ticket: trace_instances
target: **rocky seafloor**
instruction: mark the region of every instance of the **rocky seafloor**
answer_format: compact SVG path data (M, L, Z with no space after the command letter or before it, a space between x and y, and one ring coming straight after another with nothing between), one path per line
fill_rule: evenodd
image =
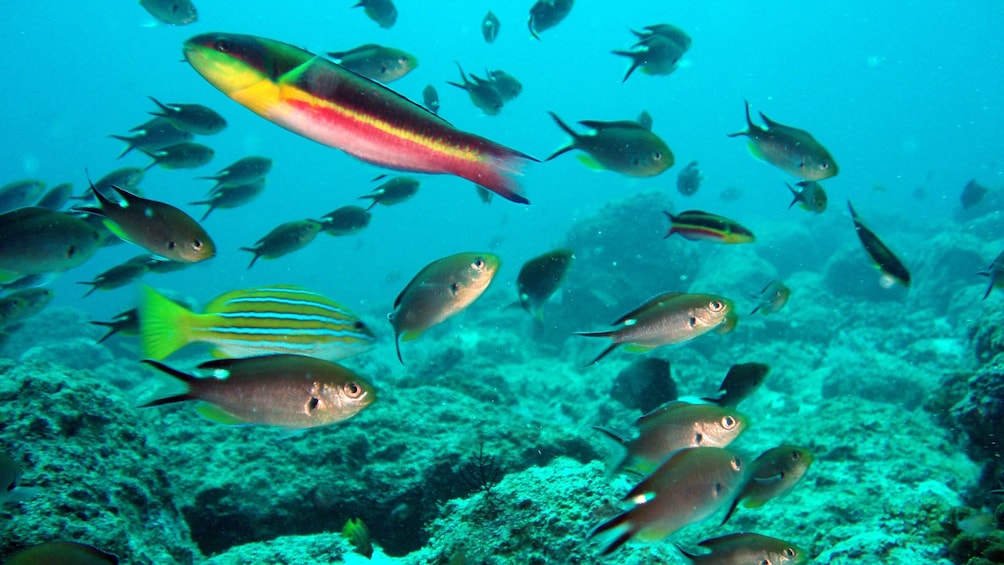
M968 219L966 232L946 226L929 246L904 244L931 226L907 226L889 242L899 244L918 281L910 291L880 289L857 240L816 236L802 222L764 230L755 246L721 246L662 238L664 221L628 222L668 203L658 193L644 193L609 206L572 229L563 243L575 249L577 260L560 299L545 308L545 325L536 326L519 310L501 308L512 300L513 290L497 284L470 310L403 347L407 366L398 364L390 339L345 363L373 381L380 401L345 423L295 434L258 427L225 427L205 421L184 405L137 409L160 380L115 345L125 337L94 345L102 333L73 309L50 308L7 335L0 352L0 447L23 465L22 484L42 489L30 501L0 506L0 559L25 546L60 538L83 541L120 555L123 563L330 563L366 561L340 533L348 518L361 518L368 527L377 563L686 563L675 545L694 550L698 541L730 532L755 531L792 541L819 563L1001 563L1003 550L1000 439L1004 431L1004 292L981 301L986 281L973 275L1001 251L977 230L994 231L1002 221L994 212ZM743 315L753 306L746 296L772 278L783 278L793 292L787 308L771 316L743 316L735 331L646 354L670 360L680 395L712 394L732 363L758 361L773 367L764 386L739 407L753 424L732 446L749 458L784 442L811 448L816 460L795 491L758 509L741 508L724 528L719 514L654 543L632 542L608 557L598 557L603 544L587 536L594 526L618 512L632 479L606 472L618 449L593 426L624 430L642 413L615 388L616 376L639 356L617 350L594 367L584 367L606 344L569 333L597 329L654 293L674 289L734 295ZM819 220L836 225L850 220L835 213ZM174 366L198 363L202 358L178 357Z

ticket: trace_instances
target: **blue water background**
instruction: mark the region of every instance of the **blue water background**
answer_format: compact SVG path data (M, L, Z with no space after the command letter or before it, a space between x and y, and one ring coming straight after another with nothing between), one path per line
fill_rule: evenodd
M204 208L185 205L204 196L211 182L195 180L249 154L267 155L276 161L264 195L245 208L215 211L204 224L218 243L219 257L182 272L145 279L203 300L230 289L277 282L307 285L360 308L386 312L406 281L427 262L453 252L494 248L505 261L497 283L511 285L521 262L560 243L569 227L613 200L652 188L672 193L676 209L699 208L735 217L757 232L774 222L809 221L807 213L786 210L791 197L782 183L797 180L749 156L742 141L725 135L745 128L742 100L780 122L807 129L830 149L840 166L840 176L825 183L832 203L826 215L845 215L847 198L910 258L924 243L898 239L896 218L929 220L933 231L957 209L960 190L971 177L994 186L1001 185L1004 112L1004 1L944 2L578 2L567 20L535 41L526 31L527 2L398 1L399 19L391 30L381 29L348 0L336 2L201 1L199 22L185 27L143 26L152 20L136 2L95 3L39 0L6 4L0 37L4 81L0 101L5 147L0 153L0 183L28 176L85 187L84 169L96 178L117 167L145 165L149 160L136 152L116 161L124 144L111 138L148 119L149 94L163 101L207 104L223 114L231 125L221 134L196 140L216 148L216 159L198 171L151 169L141 186L149 197L172 203L199 217ZM423 176L421 193L406 205L375 209L371 227L355 237L322 236L303 251L246 269L250 255L241 251L281 222L320 215L356 200L375 186L370 179L385 171L281 129L226 98L181 61L181 42L209 30L257 34L324 52L373 42L405 49L419 57L419 68L391 86L414 100L430 82L439 90L443 116L458 126L543 159L568 139L545 114L551 109L568 121L633 119L644 109L654 116L654 129L673 149L678 164L661 176L642 180L586 169L568 154L548 163L529 164L521 181L533 205L524 207L499 199L483 206L468 181L448 176ZM621 84L628 60L609 54L635 42L628 29L666 21L688 30L695 40L683 67L667 78L637 73ZM86 288L76 285L143 250L129 244L108 248L55 283L57 305L75 305L102 320L133 305L134 292L127 288L80 298ZM462 91L444 83L458 78L455 59L471 73L499 67L521 79L525 90L496 117L482 116ZM706 178L702 191L687 200L675 193L676 172L696 158ZM495 44L485 44L478 25L489 7L501 18L501 33ZM719 191L739 187L745 196L736 202L722 202ZM854 235L842 218L839 237L853 242ZM927 191L922 201L911 196L917 186Z

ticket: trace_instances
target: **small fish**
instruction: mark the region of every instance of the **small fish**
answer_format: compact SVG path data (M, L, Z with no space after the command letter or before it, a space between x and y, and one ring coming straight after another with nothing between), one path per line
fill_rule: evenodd
M880 284L883 288L890 288L893 284L898 283L908 288L911 283L911 277L909 272L903 264L883 242L866 226L861 222L850 201L848 201L848 206L854 225L857 234L869 256L882 273Z
M139 320L137 307L132 309L122 312L113 317L112 321L89 321L90 324L108 328L107 332L95 343L99 344L116 334L131 335L137 335L139 332Z
M677 178L677 188L680 193L686 196L694 195L699 190L703 177L698 167L698 161L691 161L685 168L680 171Z
M34 179L24 179L26 180L14 181L9 183L0 188L0 213L7 212L14 209L26 207L34 205L42 195L45 190L45 182Z
M667 292L658 295L617 319L611 325L620 327L610 330L591 332L580 332L576 335L591 337L609 337L613 342L587 365L593 365L622 344L626 344L629 352L644 352L663 345L684 343L713 330L719 333L727 333L735 327L737 319L732 302L722 297L708 294L687 294L675 292Z
M366 209L356 206L343 206L324 215L321 220L321 229L324 233L335 236L343 236L357 233L364 229L369 223L372 217L370 212Z
M401 78L418 66L417 57L399 49L373 44L366 44L346 51L328 52L328 56L344 67L364 76L385 84Z
M619 401L627 407L640 409L643 413L647 413L667 402L678 399L678 391L677 386L671 375L671 366L668 360L652 357L637 360L618 373L610 390L611 397Z
M793 445L782 445L766 451L750 464L746 481L731 505L720 525L724 525L734 513L740 502L747 508L759 507L770 500L784 495L791 491L801 480L814 460L813 454L807 449Z
M203 261L214 257L216 252L215 244L208 234L195 220L180 210L165 203L143 198L115 185L110 186L121 198L121 202L111 200L98 191L92 183L91 189L98 202L98 207L82 207L74 209L101 217L110 231L122 239L140 246L152 253L171 260L191 263Z
M226 120L215 111L201 104L162 103L149 95L150 100L160 109L149 114L167 119L178 129L198 135L212 135L220 132L228 126Z
M233 186L246 185L264 178L272 168L273 162L270 158L258 156L249 156L238 160L222 169L215 175L196 178L201 179L213 180L218 183L210 190L211 194L226 186Z
M479 298L491 283L500 265L500 257L489 253L472 253L468 252L451 255L434 261L422 269L408 284L396 298L393 311L388 316L395 333L395 343L399 361L403 364L400 349L400 340L409 341L416 339L426 330L459 313Z
M732 202L736 201L740 199L745 195L742 189L738 187L733 186L722 189L719 193L719 199L725 202Z
M41 312L51 301L55 295L54 291L46 288L33 287L14 291L0 298L0 328L12 326L21 322Z
M763 383L770 369L769 365L752 362L732 365L718 390L721 394L716 398L703 398L702 400L714 403L725 408L734 408L743 400L755 392Z
M838 166L826 148L806 131L774 122L760 111L760 115L766 127L757 126L750 120L749 101L745 101L747 130L727 135L729 137L745 136L750 139L749 148L754 157L765 161L803 180L818 181L837 176Z
M189 343L200 342L213 344L215 357L245 357L274 353L300 354L332 360L344 358L369 349L375 341L375 336L358 316L340 304L318 293L297 286L279 285L236 290L216 297L206 307L204 313L196 313L143 285L139 304L140 330L145 358L162 359Z
M5 565L116 565L120 562L117 556L83 543L68 541L57 541L55 542L48 542L33 546L18 552L5 561Z
M257 241L253 247L243 247L239 250L254 253L247 269L251 269L260 256L266 259L274 259L289 254L302 248L314 240L316 236L323 228L322 222L308 219L288 222L281 224Z
M638 40L633 47L639 47L658 37L672 41L681 47L684 51L689 50L692 44L692 38L683 30L671 24L663 23L645 26L642 31L631 30L636 35Z
M229 425L255 424L294 429L303 429L329 425L349 419L374 402L376 398L375 390L367 381L347 368L328 361L300 355L278 354L239 359L221 359L203 363L197 367L207 376L196 376L179 371L152 359L142 361L184 382L188 387L185 393L148 402L140 407L149 407L193 400L202 401L198 413L213 421Z
M353 6L355 8L362 7L367 16L381 27L386 29L392 27L396 21L398 14L397 10L392 0L359 0L359 2Z
M755 241L755 237L752 232L735 221L724 217L697 210L688 210L675 215L667 211L663 212L670 221L670 227L663 239L668 238L676 232L686 239L694 241L707 241L726 244L738 244L751 243Z
M72 183L61 183L51 188L43 194L36 204L36 206L54 211L59 210L71 199L73 191L73 187Z
M354 519L349 519L343 527L341 534L346 539L353 545L355 552L364 556L368 559L372 557L373 551L369 530L363 521L359 517Z
M138 186L144 178L146 173L144 169L137 167L124 167L112 171L102 177L93 183L96 190L100 193L108 197L113 199L117 198L117 194L111 186L118 186L136 193L139 191ZM73 197L77 200L93 201L94 197L92 192L88 189L83 196Z
M462 84L448 81L447 83L462 89L466 91L471 100L474 105L487 115L493 116L499 114L504 105L504 100L491 80L478 77L472 74L469 79L458 62L456 64L460 72Z
M9 282L0 282L0 294L13 292L13 291L31 288L43 287L53 282L58 277L57 273L41 273L21 276Z
M759 311L765 316L778 312L785 306L790 296L790 289L784 284L777 280L772 280L760 291L758 303L750 313L752 315Z
M361 199L371 199L372 201L369 206L364 210L368 211L377 205L391 206L405 202L417 193L419 186L419 181L413 178L401 176L392 178L378 186L371 193L358 197ZM373 180L379 180L383 176Z
M791 209L797 202L802 209L818 214L823 213L827 207L828 201L827 195L821 184L815 181L801 181L795 184L801 188L797 190L787 183L786 185L792 193L793 199L788 208Z
M423 103L426 108L434 114L438 114L440 107L440 103L438 93L433 85L427 85L423 90Z
M536 39L540 40L539 33L554 27L564 20L570 12L574 4L574 0L537 0L530 10L528 22L528 28L532 36Z
M203 144L188 142L176 144L154 150L149 150L145 148L138 149L154 160L144 169L148 170L156 165L166 169L181 169L198 168L208 163L214 157L215 153L213 149Z
M979 204L990 189L980 184L975 179L971 179L965 186L961 194L961 201L963 209L968 209Z
M523 309L530 313L538 320L543 320L543 307L545 303L557 290L564 280L575 257L571 250L562 248L552 251L528 260L521 268L517 278L517 287L519 298L519 303Z
M808 552L786 541L754 533L734 533L702 541L698 545L709 550L711 553L700 555L687 552L677 544L677 549L695 565L741 565L745 564L766 565L802 565L809 562Z
M27 207L0 214L0 282L9 282L24 276L63 271L76 267L90 259L102 246L103 238L102 231L72 214L35 207Z
M481 29L484 40L488 43L493 43L497 37L500 30L500 22L497 16L490 10L489 10L482 20L481 25Z
M1000 287L1004 286L1004 252L1002 252L993 261L986 271L980 271L979 275L989 277L989 285L984 295L983 300L987 299L994 287Z
M190 141L195 137L192 133L178 129L170 120L160 117L156 117L147 122L131 129L134 134L130 136L109 135L109 137L128 143L126 149L120 154L119 159L134 149L145 149L149 151L155 151L168 146Z
M146 266L151 273L160 274L164 274L179 271L188 267L190 263L165 259L152 254L144 254L131 258L129 262L137 262Z
M144 276L149 270L146 264L128 261L103 272L97 276L93 281L81 282L77 283L91 286L84 296L88 296L97 290L110 290L123 287Z
M144 9L158 20L169 25L186 25L197 21L198 17L197 10L191 0L140 0L139 3Z
M23 487L19 485L22 472L21 466L5 452L0 451L0 510L5 504L12 503L18 503L26 501L30 499L39 493L42 489L27 487Z
M678 451L624 496L623 500L635 502L633 507L599 525L589 534L590 538L606 532L614 532L616 536L602 551L602 555L608 555L636 536L649 541L663 538L690 524L703 520L731 501L742 485L745 474L742 458L730 450L717 447L696 447Z
M671 401L639 418L634 424L638 432L634 439L628 440L614 432L600 427L595 428L625 448L626 452L620 461L611 469L612 474L622 471L645 475L653 471L665 459L681 449L705 446L725 447L737 438L748 426L748 419L736 411L711 404L695 404L678 401Z
M217 208L232 209L245 205L259 196L263 191L267 180L263 177L245 184L233 185L224 185L217 189L205 200L189 202L190 205L208 205L208 209L199 220L204 222L211 212Z
M356 74L327 59L285 43L249 35L210 33L191 38L183 44L185 57L195 70L225 94L266 119L317 142L342 150L363 161L401 171L455 175L480 184L514 202L529 203L514 178L524 160L536 160L528 155L455 128L431 112L379 83Z
M576 133L553 112L548 112L559 127L572 137L572 142L553 153L544 161L549 161L564 153L574 149L581 150L588 154L588 158L579 160L594 169L604 169L635 177L651 177L662 173L674 164L674 156L667 144L649 129L640 122L626 120L610 122L594 121L579 121L581 125L593 129L593 133L585 134Z
M507 102L515 98L521 94L522 90L522 84L512 75L502 70L487 71L488 79L502 98L503 102Z
M663 76L672 74L678 67L680 61L687 50L676 42L659 35L653 35L643 42L640 47L628 51L622 50L613 50L613 54L630 58L632 62L621 82L625 82L635 70L640 68L643 73L654 76L659 75Z

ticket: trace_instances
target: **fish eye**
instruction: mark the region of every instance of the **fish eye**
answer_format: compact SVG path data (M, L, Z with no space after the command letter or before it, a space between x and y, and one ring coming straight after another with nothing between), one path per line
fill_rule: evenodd
M692 328L696 326L697 321L696 317L690 317L688 321L689 322L689 326Z
M363 388L357 383L353 381L350 381L343 386L343 391L349 398L353 399L361 397L364 393Z
M662 153L658 151L654 151L652 155L653 160L658 161L660 161L662 157Z
M722 425L726 430L730 430L736 426L737 420L733 417L730 414L722 418Z
M203 247L204 246L202 241L198 239L196 239L191 242L191 246L193 250L197 251L201 251Z
M714 300L709 303L709 309L714 312L718 312L724 310L724 303L719 300Z
M214 42L213 47L218 51L222 53L226 53L232 50L233 46L229 40L221 39Z
M785 548L783 551L783 555L786 557L791 558L795 557L796 553L794 549L789 547L790 548Z
M703 434L699 433L698 432L695 436L695 444L697 445L701 445L703 441Z
M307 407L309 412L310 411L314 411L318 407L319 403L319 399L315 397L312 397L309 401Z
M827 162L823 162L822 164L821 162L820 168L824 170L828 169L829 165Z
M793 460L797 461L801 459L801 454L799 451L795 450L791 452L791 456Z
M478 257L472 261L471 266L476 269L479 270L483 268L485 264L484 258Z
M742 462L740 458L736 456L732 458L731 463L732 468L737 471L740 471L742 467Z
M772 563L770 559L764 559L760 561L759 565L772 565Z

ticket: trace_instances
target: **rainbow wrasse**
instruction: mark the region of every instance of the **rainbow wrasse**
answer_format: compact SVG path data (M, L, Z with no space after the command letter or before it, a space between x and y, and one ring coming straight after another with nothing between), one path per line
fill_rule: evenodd
M905 266L900 260L878 237L875 233L862 223L852 204L848 200L848 206L854 225L856 233L869 256L882 273L880 284L883 288L888 288L897 283L909 288L911 281L911 275Z
M377 82L352 72L331 61L289 44L256 36L221 33L197 35L184 43L184 54L187 60L203 77L229 97L270 121L312 140L344 151L366 162L393 169L434 174L453 174L484 186L510 200L528 204L513 177L518 171L521 160L534 158L484 138L457 129L431 112Z
M670 221L670 227L664 238L676 233L687 239L697 241L708 241L729 244L735 244L750 243L755 241L755 236L751 231L732 219L697 210L688 210L675 215L667 211L663 212Z

